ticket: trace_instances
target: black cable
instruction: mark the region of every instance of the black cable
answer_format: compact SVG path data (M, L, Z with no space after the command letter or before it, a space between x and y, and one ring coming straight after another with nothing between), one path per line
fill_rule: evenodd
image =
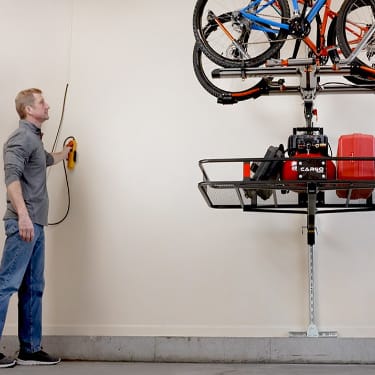
M67 187L68 199L68 206L65 214L63 218L56 222L52 223L48 223L48 225L52 225L51 226L60 224L61 223L65 220L68 215L69 214L71 201L70 196L70 190L67 175L65 163L65 161L63 161L63 165L66 182Z
M69 84L67 82L64 94L62 109L61 115L59 123L58 129L53 146L51 152L54 152L56 148L58 140L62 126L65 112L65 108L67 95L68 89Z
M60 133L62 126L65 112L65 108L68 89L69 84L67 82L64 94L62 109L61 115L59 123L58 129L52 149L52 153L55 151ZM70 190L68 178L66 169L65 160L62 161L64 171L67 189L68 199L68 206L65 214L64 217L56 222L52 223L48 223L48 225L57 225L63 222L69 214L71 202L70 195ZM64 147L68 139L74 139L74 137L70 136L63 141Z
M64 159L63 162L62 161L64 171L67 189L68 199L68 206L65 214L63 218L56 222L52 223L48 223L48 225L57 225L61 223L65 220L69 213L70 209L71 202L70 193L70 189L67 174L66 167L66 163ZM68 136L64 141L64 146L66 145L68 140L71 139L76 139L72 136Z

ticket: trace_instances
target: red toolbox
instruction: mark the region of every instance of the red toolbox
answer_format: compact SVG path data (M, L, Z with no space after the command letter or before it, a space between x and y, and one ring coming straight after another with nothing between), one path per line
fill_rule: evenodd
M357 133L353 134L340 136L338 144L337 155L339 157L375 157L375 137L371 135ZM364 161L358 160L354 161L350 161L337 160L337 180L375 180L375 161ZM350 199L368 199L372 193L373 189L353 189L351 192ZM336 193L339 198L348 198L348 190L337 190Z

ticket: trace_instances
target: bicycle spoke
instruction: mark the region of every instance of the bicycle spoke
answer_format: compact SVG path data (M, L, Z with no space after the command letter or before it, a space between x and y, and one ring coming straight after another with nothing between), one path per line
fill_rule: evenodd
M372 0L347 0L343 5L339 13L337 31L337 35L341 49L345 57L349 57L366 34L374 22L375 2ZM375 67L375 36L373 36L367 44L362 49L356 59L357 62L373 68Z

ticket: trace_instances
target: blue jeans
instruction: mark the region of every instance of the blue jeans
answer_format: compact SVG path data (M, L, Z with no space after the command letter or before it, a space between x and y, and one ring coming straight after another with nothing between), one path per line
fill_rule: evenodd
M4 221L6 237L0 268L0 338L2 334L9 304L10 297L18 290L18 333L20 344L20 349L25 352L31 353L41 350L42 328L42 297L44 289L44 250L45 246L44 227L40 225L34 224L34 238L32 242L25 242L19 237L18 221L13 219L8 219Z

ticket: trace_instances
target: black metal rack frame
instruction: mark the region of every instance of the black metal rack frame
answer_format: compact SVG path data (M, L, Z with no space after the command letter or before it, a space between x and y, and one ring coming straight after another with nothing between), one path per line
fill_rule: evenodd
M331 213L361 211L371 211L375 210L375 205L373 202L372 196L364 202L362 201L354 203L350 198L352 190L375 189L375 179L371 180L345 180L311 179L283 180L279 178L272 180L254 180L250 178L245 178L241 180L211 180L208 172L206 166L212 164L223 164L228 163L240 164L239 169L245 164L250 163L254 163L280 161L280 159L256 158L224 158L222 159L204 159L198 162L203 175L203 181L198 184L199 189L209 207L219 209L241 209L244 211L286 213L306 214L307 203L303 200L299 200L296 204L279 202L275 195L263 203L256 194L249 194L250 191L255 192L260 189L277 191L283 194L292 193L303 194L308 194L313 192L317 195L326 191L348 190L348 199L341 199L343 203L327 203L323 198L317 198L316 214L323 213ZM235 191L237 199L237 203L216 203L211 194L218 189L231 189ZM373 161L375 164L375 157L314 157L314 161L318 160L327 161L347 161L356 162ZM300 161L302 158L294 157L284 159L284 161ZM243 198L247 195L247 199Z

